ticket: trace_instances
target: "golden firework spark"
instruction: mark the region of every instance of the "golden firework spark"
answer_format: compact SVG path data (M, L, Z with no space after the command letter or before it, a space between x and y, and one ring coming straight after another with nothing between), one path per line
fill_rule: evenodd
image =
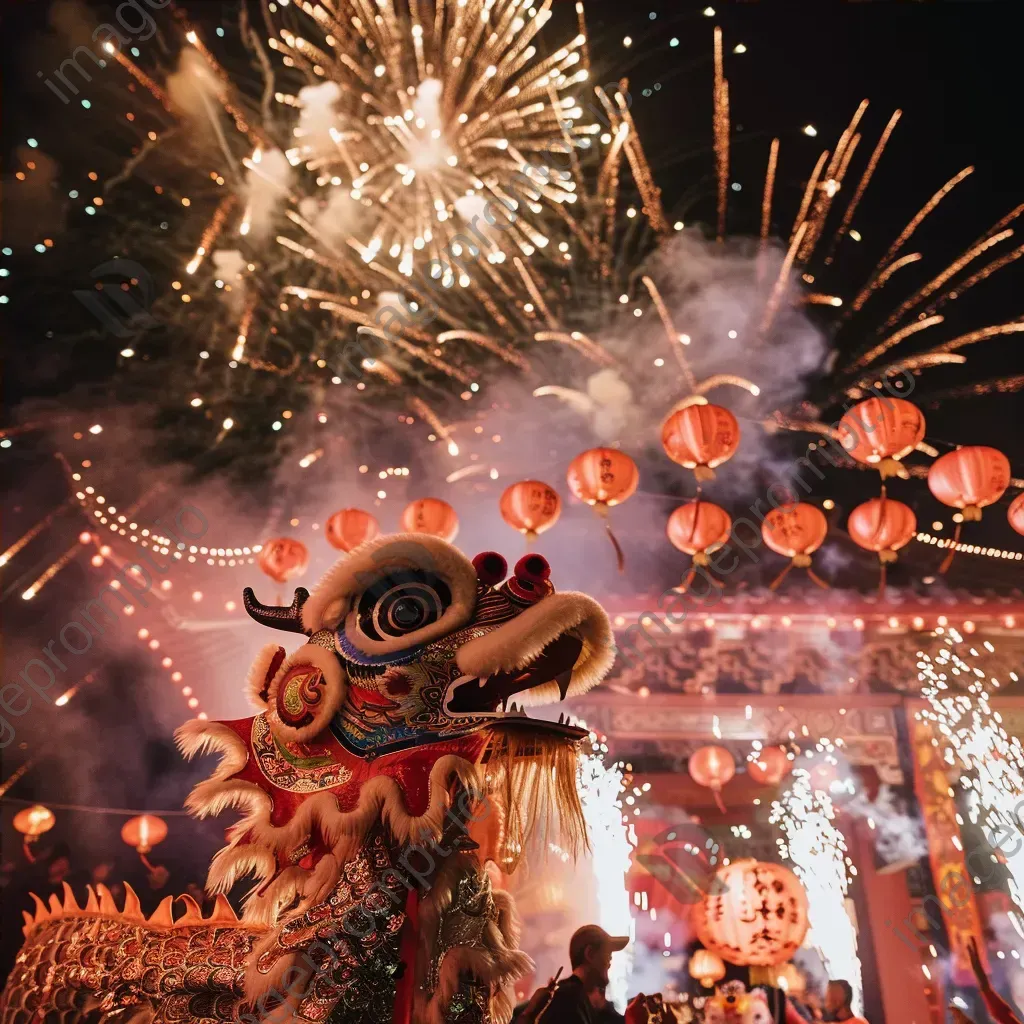
M825 259L826 264L832 264L835 249L842 237L848 232L850 224L862 198L873 176L878 163L893 131L902 114L901 110L896 110L882 133L848 206L844 212L841 222L834 236Z
M758 332L758 337L763 338L767 335L777 315L790 282L790 276L795 258L807 229L807 222L803 221L799 226L794 235L768 299L765 304Z
M934 278L904 301L885 321L885 327L892 327L911 309L920 302L930 296L966 266L988 249L1013 235L1013 229L1006 229L979 242L962 254Z
M909 324L897 331L856 360L849 369L856 370L863 368L913 334L943 322L944 318L938 315Z
M437 4L434 19L421 19L419 5L410 4L408 19L391 3L379 5L372 15L362 0L343 0L330 6L308 6L312 18L303 36L281 27L270 45L323 84L310 86L284 101L303 109L289 161L316 171L327 195L341 189L368 217L362 244L366 260L387 256L404 276L412 276L413 264L445 266L445 251L465 228L467 207L479 214L488 202L488 224L502 226L492 239L499 252L529 256L549 245L549 222L542 215L546 207L577 202L576 183L571 171L551 171L549 156L576 146L589 147L598 126L580 123L584 113L571 89L587 81L582 32L545 59L538 59L533 39L550 18L550 1L535 12L516 0L468 0L464 3Z
M778 138L773 138L770 148L761 208L762 212L761 219L760 237L763 243L767 240L770 233L771 212L780 141Z
M697 381L682 351L683 337L676 328L661 295L654 282L650 277L645 275L642 280L654 303L660 317L670 345L684 378L688 391L692 393L697 393Z
M717 183L717 237L719 242L724 239L726 229L729 165L729 132L730 128L728 83L724 76L723 47L722 29L715 26L714 34L713 128Z

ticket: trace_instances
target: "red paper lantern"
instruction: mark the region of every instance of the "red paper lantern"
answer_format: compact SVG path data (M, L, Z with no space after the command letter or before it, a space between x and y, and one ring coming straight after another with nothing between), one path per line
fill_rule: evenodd
M768 512L762 525L762 536L766 545L776 553L792 558L797 565L804 567L810 564L810 556L821 546L827 535L827 521L823 513L815 506L802 502L774 509Z
M561 501L557 492L545 483L533 480L525 480L510 485L501 496L499 508L503 519L511 527L524 535L528 540L532 540L552 526L558 520L561 510Z
M696 499L675 509L668 520L666 531L670 542L679 550L692 556L693 564L684 578L682 588L688 587L696 574L697 567L709 565L709 555L721 547L728 539L731 528L731 518L725 510L713 503ZM706 573L707 579L716 585L721 584Z
M964 521L981 520L981 509L998 501L1009 485L1011 473L1009 462L1005 455L996 449L982 446L966 446L943 455L932 464L928 474L928 486L934 496L942 503L962 510Z
M325 529L326 538L333 548L346 552L350 552L362 544L374 539L380 532L379 524L373 516L364 510L356 508L345 508L334 513L327 521Z
M166 838L168 831L165 821L159 816L144 814L127 820L121 830L121 838L128 845L134 848L142 855L149 853L152 848Z
M813 581L824 588L828 586L810 570L813 553L819 549L827 535L828 525L824 514L815 506L801 502L773 509L766 516L762 524L762 536L766 545L775 552L790 558L790 563L770 586L774 590L793 567L805 568Z
M281 537L268 540L263 545L258 557L258 566L268 577L281 584L304 573L308 567L309 555L307 548L302 542L291 538Z
M424 498L413 501L403 510L400 520L400 526L403 531L413 533L422 533L438 537L449 542L453 542L459 531L459 522L456 512L448 503L436 498Z
M600 447L584 451L573 459L567 471L567 483L574 496L592 506L600 513L627 500L636 491L639 481L639 471L631 457L616 449Z
M911 508L900 502L884 497L871 499L856 507L850 514L847 525L849 535L858 546L878 554L880 561L884 563L896 561L896 552L910 541L916 533L916 518Z
M1008 510L1008 520L1012 528L1019 534L1024 535L1024 493L1020 493L1012 502Z
M748 859L736 861L720 869L694 914L694 925L701 944L728 962L742 966L774 966L788 961L801 946L808 930L808 900L801 883L793 873L782 866Z
M585 451L574 458L567 469L567 483L574 496L592 506L597 514L606 519L609 508L625 501L636 491L639 481L639 470L630 456L616 449L600 447ZM624 571L625 565L624 553L607 520L604 526L616 555L619 572Z
M693 557L696 564L707 564L707 555L719 549L728 539L731 528L731 519L728 513L719 506L710 502L697 499L675 509L669 519L666 530L670 542L679 550Z
M858 462L877 466L883 479L892 476L908 478L910 473L898 461L914 450L925 436L925 418L917 407L903 399L873 397L857 404L845 413L838 426L840 441L846 451Z
M718 954L706 949L697 949L690 958L688 968L690 976L699 981L705 988L711 988L720 980L725 977L726 969L724 962Z
M666 452L672 460L685 467L693 470L697 481L715 479L714 468L726 462L736 452L740 439L740 428L735 416L727 409L711 404L687 406L670 414L662 426L661 439Z
M51 810L43 805L37 804L22 809L15 814L12 823L17 831L32 840L53 828L55 824L55 816Z
M721 799L721 790L735 775L735 762L730 752L722 746L709 745L699 749L690 757L688 765L689 774L697 784L710 789L719 808L724 811L725 809Z
M758 751L756 760L747 762L747 773L754 782L764 785L776 785L790 772L792 765L783 747L773 746Z

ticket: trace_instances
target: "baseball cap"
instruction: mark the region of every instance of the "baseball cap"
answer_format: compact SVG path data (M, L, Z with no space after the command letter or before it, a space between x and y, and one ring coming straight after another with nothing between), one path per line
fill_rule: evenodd
M630 940L628 936L612 936L599 926L594 924L589 924L581 927L576 930L570 939L569 950L570 963L575 966L583 962L583 955L586 947L597 946L608 947L613 952L622 950L627 946Z

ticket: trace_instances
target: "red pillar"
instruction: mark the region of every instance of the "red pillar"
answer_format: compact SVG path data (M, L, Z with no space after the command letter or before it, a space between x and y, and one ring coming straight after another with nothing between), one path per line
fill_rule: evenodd
M923 989L928 983L922 972L920 955L915 951L916 941L905 924L913 909L904 873L880 874L876 871L872 833L863 820L857 820L854 827L854 856L868 919L859 923L862 940L866 929L870 931L870 943L861 942L862 957L866 946L872 947L881 1000L884 1010L886 1024L931 1024L933 1017Z

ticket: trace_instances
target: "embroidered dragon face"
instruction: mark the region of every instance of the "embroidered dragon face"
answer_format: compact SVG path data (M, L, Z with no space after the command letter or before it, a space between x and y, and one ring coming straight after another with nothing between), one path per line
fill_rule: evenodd
M249 615L265 625L305 634L309 642L288 656L277 644L265 648L250 670L250 690L277 740L290 743L310 741L328 731L351 753L366 758L456 738L486 729L579 739L585 734L574 726L526 718L523 708L587 692L609 669L614 651L607 617L595 600L579 593L555 593L546 559L532 553L519 561L507 581L507 562L491 551L470 560L441 539L416 534L377 538L339 561L310 594L299 588L290 607L264 607L248 589L243 599Z

